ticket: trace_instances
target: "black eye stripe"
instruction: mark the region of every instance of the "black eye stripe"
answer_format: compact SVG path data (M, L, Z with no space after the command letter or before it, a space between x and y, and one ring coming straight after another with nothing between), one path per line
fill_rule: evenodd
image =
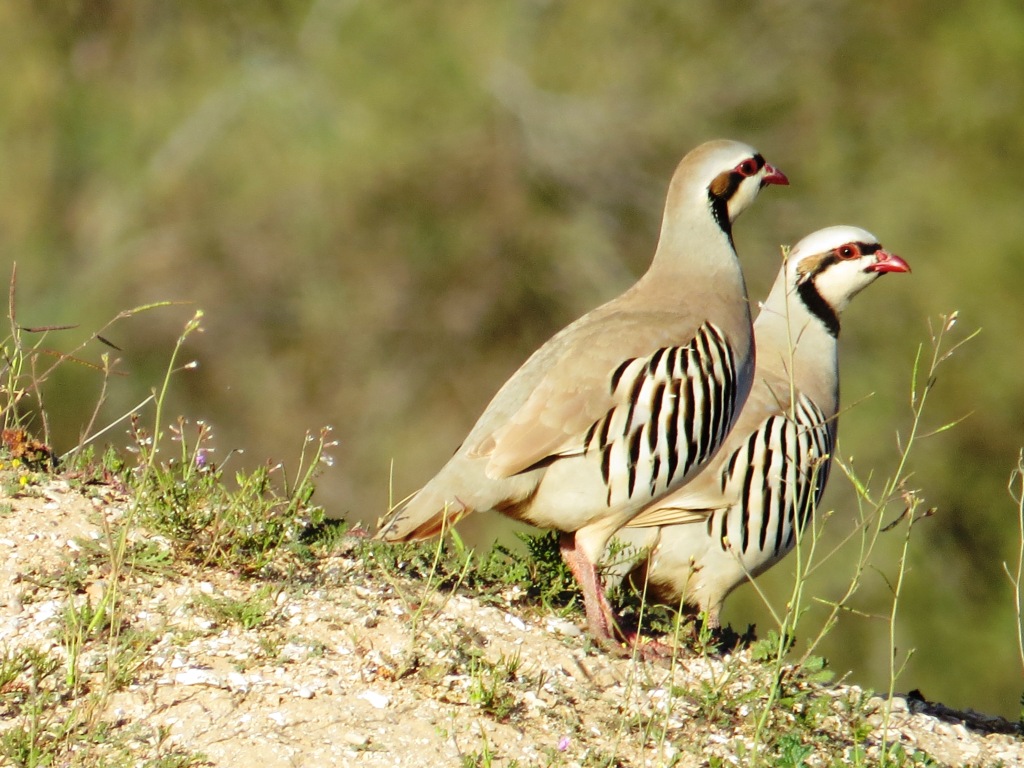
M856 257L871 255L881 250L882 246L877 243L866 243L858 241L856 242L851 242L835 248L833 252L838 255L849 249L855 250ZM853 258L851 256L845 258Z

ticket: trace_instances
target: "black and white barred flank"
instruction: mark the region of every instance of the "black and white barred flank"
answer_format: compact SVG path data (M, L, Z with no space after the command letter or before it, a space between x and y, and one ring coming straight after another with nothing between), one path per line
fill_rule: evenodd
M723 550L731 549L741 556L751 552L770 553L772 560L782 557L794 546L797 531L802 529L819 500L826 483L833 445L833 434L822 412L809 398L800 395L792 413L774 415L766 420L730 457L722 473L722 488L732 490L739 503L716 511L706 521L708 534L718 539Z
M711 457L725 438L733 421L737 392L737 374L735 357L722 332L714 324L704 323L687 346L661 348L648 357L630 359L621 364L610 379L611 394L626 398L591 426L584 439L585 452L600 451L601 474L607 490L607 504L633 498L636 493L647 497L661 494L671 487L673 481L686 475Z

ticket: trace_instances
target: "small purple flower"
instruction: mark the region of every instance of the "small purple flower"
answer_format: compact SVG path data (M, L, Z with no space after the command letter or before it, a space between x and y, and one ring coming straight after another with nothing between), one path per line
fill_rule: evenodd
M559 739L557 748L559 752L566 752L570 744L570 737L566 735Z
M195 464L198 469L205 469L207 466L207 450L202 448L201 448L196 451L195 458Z

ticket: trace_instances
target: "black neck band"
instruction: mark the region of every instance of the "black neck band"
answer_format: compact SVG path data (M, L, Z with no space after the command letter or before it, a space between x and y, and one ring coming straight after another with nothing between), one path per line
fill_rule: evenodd
M821 321L829 334L835 338L838 338L840 327L839 319L834 309L823 298L816 287L813 276L809 277L798 284L797 291L800 298L810 313Z
M709 202L711 213L716 223L729 240L730 244L734 246L728 208L729 197L719 197L709 192Z

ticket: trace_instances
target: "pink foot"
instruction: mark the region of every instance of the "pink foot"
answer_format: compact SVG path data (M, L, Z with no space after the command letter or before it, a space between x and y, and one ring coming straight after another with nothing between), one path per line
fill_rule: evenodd
M620 629L613 611L604 593L596 568L577 547L574 533L568 532L560 536L560 554L581 588L590 633L598 643L616 645L627 638Z

